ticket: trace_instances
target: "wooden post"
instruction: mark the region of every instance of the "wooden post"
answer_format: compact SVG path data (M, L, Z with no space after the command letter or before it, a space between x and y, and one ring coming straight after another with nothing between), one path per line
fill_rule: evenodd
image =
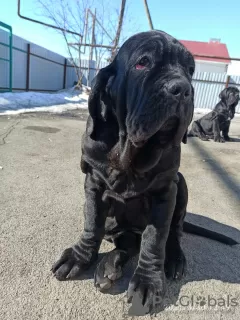
M119 42L122 28L124 15L126 3L126 0L122 0L121 5L119 17L118 25L115 39L114 40L113 48L111 54L111 61L112 61L116 53L116 52Z
M27 44L27 61L26 76L26 91L29 91L29 87L30 73L30 57L31 53L30 48L30 44Z
M88 71L88 76L87 85L90 86L90 71L91 67L90 64L92 63L93 55L93 45L92 47L91 45L90 50L89 56ZM96 15L96 8L93 17L92 15L93 20L92 25L92 39L91 41L92 45L94 44L95 35L95 31Z
M144 0L144 3L147 16L150 28L152 31L154 29L150 13L148 5L147 0Z
M63 81L63 89L67 88L66 87L66 78L67 64L67 59L65 58L64 62L64 66Z
M227 78L225 86L226 88L230 85L229 84L231 77L232 76L228 75Z

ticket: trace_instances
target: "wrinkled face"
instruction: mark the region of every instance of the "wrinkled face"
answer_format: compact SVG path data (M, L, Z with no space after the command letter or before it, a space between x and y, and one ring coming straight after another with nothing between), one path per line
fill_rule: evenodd
M120 50L115 60L117 73L112 82L112 91L115 99L119 99L119 92L125 96L125 109L117 110L119 116L130 140L136 147L140 147L148 140L157 133L163 136L169 140L175 140L180 143L187 128L191 121L193 113L193 89L191 85L191 80L195 66L193 57L184 46L180 44L177 40L165 33L160 31L152 31L138 34L127 40ZM124 91L118 89L124 87Z
M236 105L239 101L239 91L238 89L233 87L229 87L227 92L227 102L229 106L234 105Z
M239 101L239 92L238 88L234 87L228 87L221 92L220 95L221 100L227 105L228 111L229 120L233 119L235 114L235 108L237 105Z

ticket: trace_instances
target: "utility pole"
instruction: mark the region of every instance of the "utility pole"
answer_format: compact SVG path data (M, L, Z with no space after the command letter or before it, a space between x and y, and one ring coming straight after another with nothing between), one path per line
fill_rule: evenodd
M147 0L144 0L145 9L147 14L148 19L150 28L152 31L154 29L150 13Z

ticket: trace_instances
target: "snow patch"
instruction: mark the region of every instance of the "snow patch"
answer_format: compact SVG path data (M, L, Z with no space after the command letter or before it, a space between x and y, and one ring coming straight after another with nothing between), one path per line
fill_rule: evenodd
M24 92L18 93L19 92L11 93L0 93L0 115L10 115L23 113L30 112L46 112L61 113L68 110L81 109L87 109L88 105L88 88L84 86L82 90L77 90L74 88L59 91L55 93Z

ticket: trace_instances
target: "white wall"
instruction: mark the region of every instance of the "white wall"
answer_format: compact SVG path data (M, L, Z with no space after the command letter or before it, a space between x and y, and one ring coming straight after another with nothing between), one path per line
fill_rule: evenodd
M220 62L216 62L206 61L195 60L196 68L196 72L202 72L219 73L223 73L227 72L227 67L228 65L224 63Z
M233 61L229 64L228 68L227 73L229 75L238 75L239 77L240 73L240 61Z

